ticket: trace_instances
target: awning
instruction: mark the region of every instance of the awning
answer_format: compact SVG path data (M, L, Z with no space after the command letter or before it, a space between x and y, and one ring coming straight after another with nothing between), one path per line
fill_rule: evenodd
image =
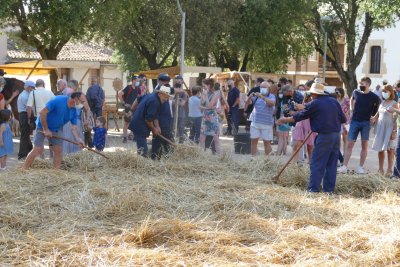
M34 60L36 61L29 61L17 63L15 63L0 65L0 69L4 69L4 70L7 74L14 75L24 75L28 76L31 72L31 75L48 75L51 71L55 69L54 67L44 67L42 61L38 61Z
M161 73L166 73L172 78L177 75L180 74L180 68L179 66L175 66L173 67L164 68L153 70L151 70L136 72L138 74L145 74L148 79L157 79L158 75ZM221 68L213 67L193 66L184 66L184 73L217 73L221 72Z

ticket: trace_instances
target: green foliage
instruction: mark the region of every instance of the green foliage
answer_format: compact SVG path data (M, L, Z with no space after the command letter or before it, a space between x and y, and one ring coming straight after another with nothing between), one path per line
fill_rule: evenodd
M349 92L357 87L357 83L356 70L359 65L364 54L365 48L372 31L378 29L383 29L394 24L400 13L400 0L370 0L366 1L352 0L310 0L311 10L313 17L306 25L310 32L314 33L314 46L321 55L323 54L323 38L325 30L328 36L328 46L327 59L335 68L339 74ZM338 48L338 41L343 38L346 42L346 48L345 63L341 60Z
M20 28L20 38L29 45L36 48L43 58L48 59L55 59L63 46L72 38L79 38L91 32L88 27L96 24L97 18L97 10L106 0L54 0L50 1L36 0L2 0L2 10L3 24L12 22L17 24Z

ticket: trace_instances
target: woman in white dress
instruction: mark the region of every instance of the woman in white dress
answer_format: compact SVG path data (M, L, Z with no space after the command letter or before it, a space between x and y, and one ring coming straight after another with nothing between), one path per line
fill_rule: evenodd
M381 103L378 111L375 116L371 119L372 123L376 123L376 134L372 146L372 150L378 151L379 167L379 173L384 175L384 169L385 151L387 152L388 158L388 163L387 170L384 176L390 177L393 168L395 143L397 126L396 123L397 114L393 112L393 108L397 108L397 104L395 100L395 93L393 87L389 85L383 86L382 95L383 100Z

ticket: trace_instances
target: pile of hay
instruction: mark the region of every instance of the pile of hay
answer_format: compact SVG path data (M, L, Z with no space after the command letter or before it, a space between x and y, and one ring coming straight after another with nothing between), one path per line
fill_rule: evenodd
M380 177L368 176L340 176L338 182L338 195L308 194L305 190L308 170L291 166L282 176L281 185L273 185L270 180L281 166L278 162L261 158L245 163L234 162L230 155L212 156L194 148L178 147L176 153L169 158L156 162L139 157L132 153L124 151L107 154L109 161L87 152L65 158L62 170L51 170L49 161L37 161L33 170L27 171L4 172L0 174L0 261L2 265L67 266L91 266L176 265L180 266L217 265L263 265L334 266L338 265L357 266L381 266L397 264L400 260L400 201L398 183Z

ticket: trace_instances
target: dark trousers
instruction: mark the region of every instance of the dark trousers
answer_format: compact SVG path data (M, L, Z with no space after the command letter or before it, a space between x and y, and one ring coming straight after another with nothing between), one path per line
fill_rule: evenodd
M199 141L201 129L202 117L190 117L190 132L189 139L197 144L199 144Z
M235 107L230 107L228 114L227 123L228 124L227 133L231 134L233 133L237 133L239 128L239 107L237 106ZM235 131L231 131L234 130L231 128L235 127Z
M137 147L137 153L142 156L145 157L149 156L148 155L148 150L147 141L146 137L140 136L135 135L135 139Z
M396 159L395 161L393 175L399 177L400 175L400 127L398 130L398 140L396 149L395 153Z
M91 130L89 131L85 131L84 134L84 141L85 145L91 148L95 147L94 146L93 143Z
M178 126L177 124L178 131L179 143L183 143L185 138L185 127L186 117L178 117Z
M85 145L91 148L95 147L94 146L93 143L91 130L89 131L85 131L84 134L84 141ZM94 121L95 120L99 117L102 116L102 108L91 108L91 111L94 117Z
M170 144L163 139L159 137L153 137L152 142L151 157L154 161L156 159L160 159L163 154L166 155L170 153L172 149ZM161 134L168 139L172 141L173 141L173 137L172 133L170 129L161 129Z
M26 112L21 112L23 113L19 113L19 117L20 131L21 132L19 149L18 158L22 158L26 157L31 150L32 150L33 146L30 138L31 130L29 123L28 117Z
M340 133L319 133L316 138L314 148L312 154L310 165L310 175L309 180L308 191L313 192L320 192L321 181L323 184L323 192L333 193L335 187L336 179L337 166L340 146Z

